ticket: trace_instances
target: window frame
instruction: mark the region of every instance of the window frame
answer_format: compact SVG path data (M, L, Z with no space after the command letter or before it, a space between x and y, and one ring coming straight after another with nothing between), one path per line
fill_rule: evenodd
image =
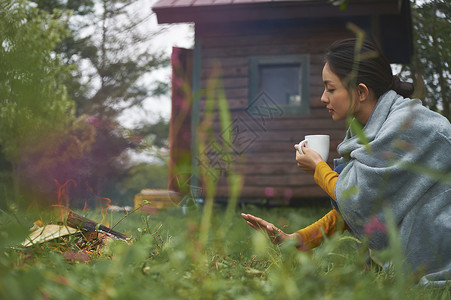
M260 56L254 56L249 59L249 96L248 103L251 104L259 94L258 87L260 78L259 77L259 67L263 65L297 64L299 64L301 69L301 79L299 83L299 88L301 97L301 101L300 105L286 105L277 103L284 112L284 114L294 115L305 114L309 114L310 110L309 97L309 87L310 65L310 56L307 54L299 54L295 55L282 55Z

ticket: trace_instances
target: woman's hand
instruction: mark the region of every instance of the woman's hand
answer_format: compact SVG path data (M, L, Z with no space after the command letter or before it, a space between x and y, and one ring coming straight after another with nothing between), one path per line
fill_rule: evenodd
M296 158L297 164L300 168L306 172L310 173L314 173L316 167L319 162L323 161L322 157L315 151L305 146L305 144L306 143L302 144L302 152L305 154L301 154L298 150L299 145L293 145L296 150Z
M248 225L257 230L266 233L270 238L271 242L275 244L279 244L285 241L290 240L297 239L298 242L296 246L298 249L304 249L302 240L301 235L297 233L288 234L284 232L280 229L276 227L272 224L262 219L249 214L242 213L241 216L247 221Z

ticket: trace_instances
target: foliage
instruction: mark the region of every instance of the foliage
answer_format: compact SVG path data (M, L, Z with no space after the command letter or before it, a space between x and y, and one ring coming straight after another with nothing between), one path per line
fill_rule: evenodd
M2 170L2 192L11 195L8 185L15 186L15 193L30 193L36 202L47 203L55 200L55 193L65 185L64 201L70 201L76 206L81 206L100 195L107 197L121 196L125 192L114 189L126 175L131 165L127 150L147 151L152 150L154 155L167 156L168 123L165 119L149 120L140 125L136 130L123 128L115 119L123 110L132 106L139 106L146 97L167 92L168 86L155 82L154 91L143 83L142 78L151 71L167 64L168 60L162 53L156 53L150 47L149 41L153 35L140 31L139 25L149 17L150 12L144 14L135 7L134 1L59 1L37 0L33 1L7 1L0 4L2 43L0 58L0 89L2 96L2 108L0 112L0 142Z
M0 122L0 143L6 158L13 162L18 161L22 154L32 151L43 144L42 136L46 133L60 129L64 129L73 119L73 103L68 100L67 92L62 82L68 73L68 68L61 64L60 58L54 55L53 50L58 43L67 33L63 23L66 16L59 11L55 11L54 14L41 14L24 1L2 1L0 5L0 31L1 35L0 60L0 91L1 99Z
M145 146L146 149L148 149L150 145L159 149L163 148L163 149L168 147L169 124L166 120L160 117L157 121L151 124L150 123L144 124L139 128L136 128L133 132L135 137L143 139L144 137L144 143L141 143L141 146Z
M414 45L415 51L411 65L404 68L405 70L409 70L417 88L415 96L424 99L425 104L432 110L439 112L451 120L451 48L451 41L447 37L451 36L451 2L443 0L432 0L428 1L415 1L412 7L412 15L414 30Z
M135 195L139 193L143 189L167 189L168 183L168 167L167 163L151 163L153 164L145 163L141 163L131 167L125 175L119 180L117 182L113 189L113 190L117 191L116 194L111 196L112 202L116 204L125 205L131 205Z
M84 194L84 199L90 196L88 190L93 189L95 193L111 197L123 195L123 191L118 191L114 188L120 185L120 180L127 177L131 163L128 151L154 151L160 154L159 149L167 149L168 125L166 119L146 120L132 129L126 129L115 120L125 109L135 106L140 107L147 97L167 92L168 88L162 88L162 84L154 83L154 91L151 87L151 83L144 83L143 78L153 71L167 64L169 59L162 53L158 53L151 48L151 39L156 33L143 32L141 26L150 16L150 11L145 13L131 0L112 1L108 0L86 1L65 8L73 10L77 18L70 22L69 27L71 34L58 49L69 62L77 66L71 80L67 82L69 93L77 104L77 115L87 115L96 129L95 140L91 150L79 162L66 179L76 178L79 183L78 192ZM65 1L53 1L39 0L41 9L50 9L60 5L70 5ZM80 198L80 193L72 196Z
M31 168L45 170L48 166L42 157L52 155L52 150L70 146L71 151L65 154L71 157L79 155L89 144L89 128L75 125L76 121L74 115L74 104L68 97L66 88L63 83L69 75L70 67L63 64L60 56L56 55L53 50L67 34L66 26L68 15L58 10L48 13L43 13L25 1L1 1L0 6L0 99L1 103L0 116L0 143L2 167L1 191L6 196L0 205L5 205L5 201L19 201L22 197L24 185L29 192L38 191L29 183L33 176L27 169Z
M151 216L136 212L126 217L114 228L134 238L131 245L118 241L113 241L84 256L75 245L75 240L53 241L27 248L18 246L25 238L29 226L37 218L51 220L49 212L1 213L0 218L0 298L5 299L139 299L143 298L158 299L363 299L445 299L450 295L449 287L427 288L415 285L407 274L394 275L367 264L368 255L365 249L356 247L356 241L346 234L337 235L310 253L300 253L289 243L280 247L270 244L266 237L248 227L238 214L233 214L224 238L220 238L224 216L222 207L215 207L206 244L200 242L199 229L202 216L198 209L184 215L180 208L172 208ZM249 212L266 217L278 226L287 225L287 230L293 230L309 223L323 213L325 209L265 209L248 206L242 208ZM102 216L93 211L86 211L87 217L99 221ZM116 213L107 217L114 224L124 217ZM386 255L396 257L394 247Z
M73 64L77 66L73 71L72 76L67 82L69 93L77 103L77 115L87 114L98 118L112 120L116 118L124 109L134 106L139 106L146 97L167 92L168 88L161 82L155 82L152 90L142 82L142 78L150 72L168 64L168 59L165 54L156 52L151 46L151 39L160 32L143 32L139 26L148 20L151 14L143 12L138 5L134 5L135 1L125 0L114 1L106 0L63 1L35 0L41 10L48 11L59 9L72 12L74 16L68 24L69 36L56 48L68 64Z

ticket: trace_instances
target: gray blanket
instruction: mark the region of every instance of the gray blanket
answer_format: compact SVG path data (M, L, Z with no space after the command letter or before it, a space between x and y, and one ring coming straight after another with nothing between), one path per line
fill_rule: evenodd
M338 153L343 157L335 163L346 163L337 181L335 190L338 207L345 221L350 227L353 234L360 238L369 235L369 249L381 249L387 246L388 238L383 225L385 221L384 208L390 208L398 228L409 266L415 271L425 272L425 276L421 279L422 283L442 283L451 282L451 181L441 174L451 174L451 125L446 118L422 106L420 101L403 98L392 90L381 96L369 120L363 129L369 141L369 147L363 146L355 134L349 128L344 140L338 147Z

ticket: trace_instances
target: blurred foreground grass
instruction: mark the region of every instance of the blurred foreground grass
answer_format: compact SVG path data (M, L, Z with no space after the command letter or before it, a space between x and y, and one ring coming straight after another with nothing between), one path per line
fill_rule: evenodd
M67 252L77 253L77 249L70 239L59 243L51 242L27 248L20 247L34 221L42 218L43 223L57 222L58 216L49 212L31 210L24 212L0 211L0 299L450 299L450 287L428 288L417 286L408 275L397 276L368 266L368 254L357 246L356 241L346 234L338 234L310 253L300 253L292 245L286 244L279 247L269 243L266 237L254 231L235 213L228 224L224 224L224 207L215 207L206 245L199 238L199 230L202 214L201 209L190 210L185 213L179 208L168 209L156 215L149 215L138 212L125 216L121 213L110 213L102 217L99 211L78 212L93 220L109 226L117 224L114 229L134 238L130 245L120 241L109 242L87 256L67 256ZM247 206L239 210L260 216L283 228L288 232L292 232L315 221L328 210L321 208L262 208Z

